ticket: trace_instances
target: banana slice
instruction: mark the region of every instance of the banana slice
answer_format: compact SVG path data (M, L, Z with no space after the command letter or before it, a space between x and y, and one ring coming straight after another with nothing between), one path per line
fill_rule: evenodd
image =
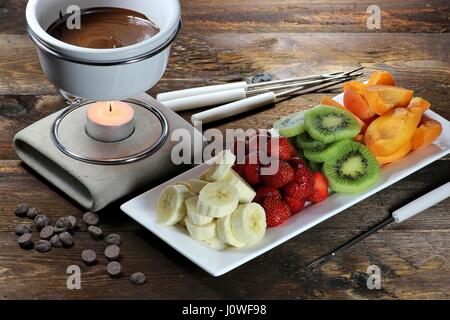
M202 189L199 195L197 205L197 209L198 213L203 215L220 218L230 214L236 209L239 201L239 193L235 187L225 182L214 182L210 183Z
M203 215L202 215L198 213L197 208L198 196L188 198L185 202L187 211L187 215L192 223L196 225L204 225L209 223L215 218Z
M192 222L188 216L185 220L186 226L188 231L192 238L199 240L207 240L212 238L216 236L216 222L214 221L204 225L197 225Z
M221 152L214 158L208 174L206 177L208 181L220 181L224 179L234 164L237 157L229 150L225 150Z
M216 237L212 237L212 238L205 240L201 241L201 242L215 250L217 250L219 251L227 248L228 246L228 245Z
M242 203L251 203L254 198L256 194L256 193L250 185L243 179L232 169L230 171L224 179L223 181L228 183L233 186L238 190L239 196L239 202Z
M174 225L184 218L186 214L185 200L189 197L190 193L189 189L184 185L171 185L163 189L158 198L156 212L157 210L157 219L160 224L169 225Z
M245 242L240 241L234 236L232 232L231 221L231 215L229 215L218 219L217 224L217 235L220 240L234 247L238 247L239 248L245 246Z
M190 179L185 182L189 187L191 191L197 194L201 193L200 192L208 183L209 182L198 179Z
M232 232L236 239L242 242L248 243L252 243L260 240L264 236L266 229L266 222L265 211L259 204L255 203L241 204L231 216L231 228Z

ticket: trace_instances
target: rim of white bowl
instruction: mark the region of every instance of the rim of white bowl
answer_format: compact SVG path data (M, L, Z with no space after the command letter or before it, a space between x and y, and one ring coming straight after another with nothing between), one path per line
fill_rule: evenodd
M167 0L168 6L173 8L166 23L161 27L159 24L160 30L155 36L135 44L119 48L107 49L96 49L81 47L65 43L49 35L41 26L35 13L39 0L29 0L26 10L26 18L30 35L46 46L51 51L61 54L65 56L74 62L101 62L106 62L106 64L115 63L125 59L133 59L149 53L149 51L158 50L160 47L168 42L172 42L179 31L181 23L181 8L178 0ZM89 54L89 59L84 58Z

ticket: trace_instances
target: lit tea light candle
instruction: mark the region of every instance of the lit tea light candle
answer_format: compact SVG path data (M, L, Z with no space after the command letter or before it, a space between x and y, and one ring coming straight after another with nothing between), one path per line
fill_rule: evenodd
M133 107L126 103L121 101L115 101L113 102L96 102L89 105L86 115L87 115L86 132L93 139L104 142L114 142L126 139L133 133L135 126L134 115L134 111Z

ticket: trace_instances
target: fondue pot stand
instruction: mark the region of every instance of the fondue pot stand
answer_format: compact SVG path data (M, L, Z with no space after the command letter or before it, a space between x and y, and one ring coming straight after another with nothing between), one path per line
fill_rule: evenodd
M87 210L97 211L114 201L141 190L146 190L159 181L165 180L187 169L187 165L175 165L171 158L172 147L179 141L170 141L171 133L177 129L185 129L192 139L187 145L203 145L204 141L201 133L179 116L146 94L127 101L134 109L136 117L136 130L128 139L112 143L100 142L89 137L85 131L81 119L85 119L85 103L70 106L35 123L16 134L14 141L15 150L19 158L35 171L61 190ZM193 156L196 151L200 153L202 148L194 149Z

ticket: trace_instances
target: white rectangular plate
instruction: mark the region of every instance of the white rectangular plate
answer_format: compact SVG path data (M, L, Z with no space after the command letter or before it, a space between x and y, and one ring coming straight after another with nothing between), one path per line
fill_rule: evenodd
M450 152L450 123L445 119L432 111L426 111L428 116L440 122L444 128L440 137L431 146L412 152L408 156L401 160L383 167L379 183L370 190L362 194L354 195L333 194L326 200L303 209L301 213L294 216L284 224L278 227L268 229L262 241L253 246L239 249L231 248L220 251L214 250L191 238L185 229L179 226L170 227L158 224L156 220L156 203L161 190L168 185L192 178L197 178L209 165L204 163L145 193L123 204L121 208L125 213L156 235L186 257L203 269L214 276L219 276L239 266L320 223L398 181L444 156ZM336 101L343 103L343 93L335 97Z

